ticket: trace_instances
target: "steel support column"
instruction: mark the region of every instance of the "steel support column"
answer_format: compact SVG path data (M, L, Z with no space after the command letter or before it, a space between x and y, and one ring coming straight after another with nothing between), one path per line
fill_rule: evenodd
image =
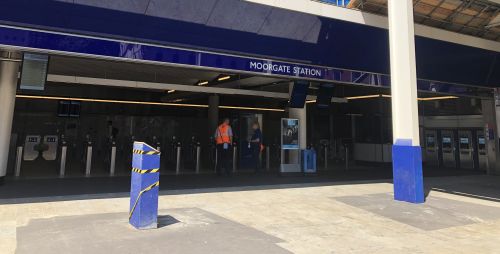
M416 74L415 40L414 29L413 6L413 0L389 0L388 5L391 77L392 107L393 135L393 164L394 186L394 198L400 201L404 201L412 203L423 203L424 199L421 152L419 134L419 127Z
M213 137L219 123L219 95L210 95L209 98L208 119L209 126L208 130L209 132L209 137Z
M0 60L0 185L4 177L6 176L9 153L9 149L10 143L15 101L16 97L17 82L18 76L19 62L12 60L7 59L3 60Z

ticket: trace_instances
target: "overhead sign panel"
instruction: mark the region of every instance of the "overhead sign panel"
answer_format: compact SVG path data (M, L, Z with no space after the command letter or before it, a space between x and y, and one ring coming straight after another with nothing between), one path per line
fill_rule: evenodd
M47 77L49 55L35 54L25 53L23 57L20 86L21 89L34 90L44 90Z
M390 87L390 75L336 68L287 62L233 55L145 44L65 34L61 34L43 31L34 31L29 29L0 26L0 47L33 50L50 53L91 57L95 58L125 61L136 61L150 63L159 63L179 66L253 73L267 75L277 75L300 79L309 79L321 81L355 84L379 87ZM436 92L460 95L479 94L485 90L489 95L490 89L475 87L466 87L451 83L426 80L418 80L418 91ZM34 83L36 88L40 89L40 78L44 74L39 72L37 82L23 82L23 87L29 87L30 83ZM34 68L40 71L44 68Z

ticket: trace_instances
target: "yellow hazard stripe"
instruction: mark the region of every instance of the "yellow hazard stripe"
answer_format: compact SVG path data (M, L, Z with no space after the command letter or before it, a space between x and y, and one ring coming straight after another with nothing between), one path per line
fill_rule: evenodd
M129 220L130 220L135 210L139 200L143 193L147 192L156 187L159 187L159 181L157 181L144 189L140 191L137 197L131 210L129 214Z
M155 151L142 151L144 150L133 149L133 153L135 154L146 155L159 155L162 153Z
M158 168L143 170L136 168L132 168L132 172L138 173L141 174L155 173L159 172L160 169Z

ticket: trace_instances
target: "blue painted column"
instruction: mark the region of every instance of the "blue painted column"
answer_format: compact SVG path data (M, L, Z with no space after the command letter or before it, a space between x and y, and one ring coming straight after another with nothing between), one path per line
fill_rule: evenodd
M423 203L425 200L423 187L422 164L419 131L419 117L418 112L415 44L413 9L413 0L388 0L388 7L390 52L391 72L391 92L393 132L393 165L394 187L394 198L400 201L404 201L412 203Z
M133 151L132 171L131 182L130 202L129 219L129 223L138 229L150 229L157 228L158 206L159 184L160 152L143 142L134 142Z

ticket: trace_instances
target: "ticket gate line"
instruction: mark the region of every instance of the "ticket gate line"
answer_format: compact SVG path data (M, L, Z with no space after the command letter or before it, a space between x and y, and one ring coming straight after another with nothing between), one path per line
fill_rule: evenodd
M348 146L345 146L345 170L348 171L349 169L349 150Z
M215 173L217 173L218 159L218 153L216 149L215 154L215 165L214 169Z
M270 146L268 146L264 149L266 149L266 170L269 171L270 169Z
M177 146L176 161L176 174L178 175L180 174L181 158L181 146L179 145Z
M327 170L328 168L328 148L325 144L324 149L324 169Z
M27 135L25 139L24 145L17 146L16 151L15 169L14 172L15 177L20 177L22 169L23 161L34 161L41 157L45 161L57 161L59 149L59 137L56 135L48 135L44 136L36 135ZM59 175L61 175L62 168L63 166L65 170L67 148L66 143L64 140L64 136L62 136L61 149L61 153L59 165Z
M21 167L23 155L23 146L18 146L17 149L16 154L15 171L15 176L18 177L20 176L21 171Z
M232 164L233 168L233 172L236 172L237 170L237 146L235 145L233 145L233 166Z
M201 148L200 144L197 144L196 149L196 173L199 174L200 172L200 164L201 164L200 160L201 152Z
M66 168L67 150L67 146L65 142L64 142L61 148L61 155L60 166L59 175L60 177L64 177L65 175Z
M111 148L110 169L110 176L114 176L115 174L116 158L116 154L117 150L116 145L114 142Z
M86 151L85 169L85 176L88 177L89 177L91 173L92 159L92 154L93 150L92 145L88 145Z

